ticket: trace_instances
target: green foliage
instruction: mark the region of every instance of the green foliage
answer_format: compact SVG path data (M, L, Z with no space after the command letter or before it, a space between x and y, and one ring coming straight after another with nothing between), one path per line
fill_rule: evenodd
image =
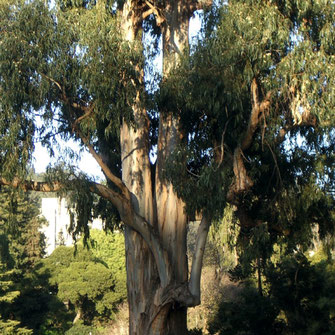
M102 333L95 328L97 327L87 326L85 325L79 322L77 323L67 331L66 331L65 335L98 335Z
M82 146L88 143L100 154L107 158L106 162L116 175L120 175L120 153L119 130L121 120L133 123L132 108L137 92L145 95L141 72L143 61L140 42L133 45L121 40L119 22L116 16L111 14L113 5L111 1L99 2L96 6L96 1L59 1L59 5L51 7L44 0L28 1L15 0L0 2L0 29L2 33L0 37L0 88L1 94L0 103L1 159L0 170L1 176L10 179L15 176L26 176L26 168L31 161L31 154L34 148L34 140L38 139L49 149L50 155L54 155L54 149L62 153L62 160L55 169L49 171L48 181L60 180L72 189L77 188L72 195L79 227L73 227L74 234L87 233L86 227L94 205L96 216L99 209L107 219L118 217L115 213L106 215L106 205L102 200L97 207L88 194L87 185L87 176L79 174L71 166L75 156L71 150L63 150L56 142L56 134L66 141L72 138ZM82 122L75 123L78 118ZM114 224L116 220L108 220Z
M277 258L275 263L268 262L263 271L263 283L265 288L262 295L254 287L254 282L245 280L241 283L236 295L231 296L223 294L221 300L216 306L208 324L208 330L210 334L263 334L267 333L285 335L289 334L296 335L306 334L310 335L325 334L333 334L335 327L334 318L335 298L334 300L335 270L333 262L327 261L325 254L321 261L311 263L302 252L296 252L290 255L283 255Z
M213 222L210 228L206 248L205 260L208 264L213 265L220 271L221 275L227 272L233 268L236 264L237 259L236 250L237 237L239 232L239 228L237 224L237 220L234 214L232 206L227 206L224 213L223 218L219 221Z
M3 187L0 193L0 231L1 245L0 262L1 266L0 271L0 281L1 285L0 294L0 320L2 332L6 334L31 334L42 316L41 310L45 306L40 299L41 294L40 282L36 283L36 278L34 274L34 268L44 254L44 236L40 232L41 225L46 222L40 217L39 202L38 198L29 195L21 191ZM33 300L32 297L28 298L29 294L33 295ZM34 321L34 317L39 319ZM40 314L38 318L36 314Z
M85 324L90 324L95 320L103 321L107 319L113 319L117 310L117 306L126 298L125 275L125 258L122 234L107 234L101 231L92 230L92 236L88 243L89 249L84 248L82 241L75 248L62 246L58 247L49 257L42 261L43 265L39 271L49 276L49 284L52 290L57 297L77 313Z
M161 83L159 92L150 106L151 132L151 144L156 145L158 123L155 108L162 114L173 111L180 122L181 144L170 157L170 163L165 174L173 183L178 195L185 200L187 213L191 216L204 211L219 222L229 201L236 211L229 219L238 218L239 235L233 243L238 245L240 265L235 272L235 278L249 278L257 270L260 277L273 275L268 288L275 292L277 277L289 287L296 264L308 270L300 272L315 286L318 278L312 267L304 261L273 261L276 246L289 256L298 250L306 250L310 247L315 227L319 227L320 238L324 238L334 233L335 146L334 125L335 49L334 2L326 0L311 1L291 0L231 0L205 13L205 26L202 37L191 56L184 56L180 67ZM142 81L143 57L139 41L133 45L121 40L118 21L110 1L62 0L51 10L44 1L0 1L0 175L7 178L25 175L27 163L31 160L34 136L39 137L51 153L56 132L66 140L73 138L83 146L88 143L97 151L114 174L121 177L120 144L119 131L122 120L133 124L132 109L138 95L145 101L144 85ZM101 260L99 256L107 253L92 244L92 251L84 251L80 245L77 259L65 247L43 262L55 294L64 299L68 296L77 313L84 311L86 323L96 316L107 317L112 315L117 304L124 296L122 284L124 275L117 259ZM65 185L64 192L72 191L71 198L78 221L72 228L74 234L87 233L87 222L95 215L102 213L103 218L116 219L105 200L97 201L91 194L87 177L62 162L48 173L48 181L58 180ZM32 266L39 255L33 247L23 251L20 243L9 244L10 230L6 234L0 231L2 261L8 267ZM228 242L225 229L214 226L210 234L214 246ZM251 117L259 100L267 105L257 117L257 125L253 130ZM252 292L241 298L244 305L252 304ZM270 311L268 300L261 298L259 304ZM311 292L307 290L297 302L308 300ZM256 324L241 325L243 332L249 327L253 333ZM31 264L19 259L23 253L29 255ZM275 312L266 314L265 323L275 318ZM104 279L101 283L92 274L99 271ZM238 178L250 181L248 187L243 187ZM106 292L119 286L122 293ZM31 236L30 246L35 245L36 236ZM289 310L283 305L282 310L289 316ZM233 311L235 306L229 305L224 308ZM294 324L294 318L290 316L287 322ZM118 273L111 275L113 265ZM242 155L238 166L237 153ZM13 218L4 216L8 223ZM20 238L28 240L22 232Z
M171 157L169 169L165 174L173 183L179 195L185 200L188 213L192 215L203 210L208 211L218 221L224 215L227 202L234 206L234 219L240 227L236 241L239 265L232 274L239 279L249 278L258 270L259 280L270 263L279 257L279 252L289 254L297 250L305 251L311 247L316 229L320 238L325 240L334 233L334 157L335 142L334 125L334 101L332 92L334 88L334 50L328 47L328 41L334 38L333 20L335 7L331 1L229 1L205 13L205 26L202 37L191 56L185 57L181 65L161 85L161 89L157 97L157 103L161 110L174 110L182 122L183 141ZM255 99L266 104L266 108L258 115L257 124L251 133L252 114L255 110ZM210 240L226 243L220 236L220 226L214 226L210 234ZM237 153L241 153L241 163L237 161ZM249 185L243 187L243 181L247 180Z
M0 292L0 329L2 333L7 334L14 334L15 332L19 332L23 330L20 326L20 322L15 320L9 320L3 319L6 317L5 312L7 306L13 303L14 300L20 295L20 291L15 289L15 284L13 280L15 273L13 270L9 271L5 271L5 267L1 263L0 283L1 281Z
M295 237L306 236L306 230L302 233L304 219L315 220L308 212L308 208L293 219L287 216L299 208L290 208L291 204L298 205L300 210L307 204L306 194L320 196L324 191L333 189L334 139L334 135L331 131L334 106L331 92L334 88L333 73L333 56L322 46L325 41L325 28L331 35L334 5L326 1L308 6L308 10L302 9L299 1L230 1L218 9L214 8L207 16L207 28L193 55L185 58L184 64L162 83L158 103L162 110L175 110L182 122L185 133L183 145L175 151L167 177L172 180L179 195L185 199L190 214L205 208L214 215L221 216L232 185L234 154L247 134L252 107L251 85L253 81L257 81L259 101L269 99L269 105L262 115L249 147L243 150L243 160L247 174L253 182L252 192L241 194L238 200L253 220L265 221L270 225L269 230L297 229ZM318 217L330 214L328 203L333 201L327 192L323 199L315 200L322 209L328 208L328 214L324 212ZM285 130L286 136L280 140L280 130ZM328 186L322 184L321 180L327 180ZM295 196L305 192L299 200ZM318 128L310 127L313 123L318 124ZM187 162L186 170L183 162ZM203 200L210 198L210 202Z
M44 236L39 231L40 228L46 221L39 216L39 198L29 195L20 190L15 190L7 187L3 187L0 193L0 201L1 205L0 212L0 233L4 242L2 245L2 252L5 258L2 261L6 260L8 269L14 267L23 270L27 270L33 267L36 263L44 254ZM6 258L6 244L8 248Z
M332 316L334 312L335 304L334 293L334 266L323 261L312 266L303 254L298 253L293 256L284 258L274 267L267 270L267 279L270 285L270 295L278 308L282 310L285 314L289 331L295 334L306 334L310 335L323 334L331 334L334 329L334 321Z
M114 278L114 300L118 294L119 296L119 301L125 300L127 296L126 279L125 256L124 236L122 232L107 233L100 230L94 229L90 231L90 239L89 243L91 251L95 258L102 260L106 264L113 274Z
M29 335L33 334L33 331L28 329L24 328L18 326L20 322L12 320L10 320L3 322L1 319L0 321L0 330L3 335Z
M209 334L217 334L221 335L225 334L230 335L239 335L246 334L251 335L274 334L281 334L280 331L281 325L276 320L279 311L270 299L267 297L260 296L256 289L250 287L246 287L240 291L239 295L232 301L226 301L224 300L219 303L218 308L211 321L210 319L208 328Z
M49 122L57 115L60 119L59 131L63 132L65 137L73 130L61 125L80 115L72 115L61 94L66 94L69 99L73 99L73 103L92 105L91 117L81 123L81 130L90 138L94 139L103 123L107 137L118 130L121 116L130 120L129 112L134 98L134 84L139 86L138 75L130 64L142 62L135 49L120 40L116 19L112 18L101 6L95 6L89 11L52 11L46 6L44 1L34 1L22 4L19 0L15 6L1 4L1 20L4 33L1 37L1 59L3 59L1 71L1 85L13 85L2 88L6 94L2 95L1 106L8 106L10 114L14 117L15 113L21 113L22 117L28 117L33 125L37 115L41 114L44 121ZM46 135L44 125L39 131L42 135ZM44 136L44 144L48 144L48 137ZM11 136L15 138L16 132Z

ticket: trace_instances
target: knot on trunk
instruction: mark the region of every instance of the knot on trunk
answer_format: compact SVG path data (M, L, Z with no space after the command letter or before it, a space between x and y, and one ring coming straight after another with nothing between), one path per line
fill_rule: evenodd
M173 283L163 288L157 289L154 300L155 305L160 306L164 306L170 304L178 304L179 306L190 307L196 306L200 303L200 299L192 295L189 289L188 282L184 283Z

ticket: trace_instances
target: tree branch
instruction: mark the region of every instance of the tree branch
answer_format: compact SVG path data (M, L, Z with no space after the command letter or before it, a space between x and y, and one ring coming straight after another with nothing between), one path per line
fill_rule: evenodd
M61 92L62 96L62 100L71 108L79 109L83 111L83 115L77 118L74 112L71 111L72 116L71 116L74 120L72 126L72 130L80 137L83 142L87 147L89 151L94 158L102 169L108 179L118 187L122 193L126 198L126 199L130 200L130 193L128 189L121 179L115 176L108 167L105 163L100 155L95 151L93 147L89 142L88 138L85 137L79 129L79 123L84 119L91 115L94 107L94 103L89 107L83 106L76 103L71 103L64 90L60 83L55 80L44 74L40 74L47 79L52 82L58 87Z
M67 187L62 183L58 181L51 182L40 182L36 181L22 180L18 178L14 178L13 180L8 180L0 176L0 185L23 189L25 191L31 191L51 193L52 192L58 192ZM94 182L90 182L89 187L90 191L108 200L119 210L123 209L121 205L125 200L122 195L114 191L103 185Z
M77 127L81 121L87 118L92 115L92 114L94 107L94 103L92 103L91 106L87 107L87 108L82 106L81 109L85 108L84 109L84 114L79 117L75 120L72 128L73 130L74 131Z
M114 185L118 187L127 200L130 201L131 195L130 197L130 192L126 185L122 182L122 180L112 173L112 172L102 158L95 150L91 144L90 144L88 139L77 129L76 131L79 136L88 149L91 154L97 162L106 176Z
M171 264L167 251L164 249L158 234L155 228L151 225L141 216L134 212L134 220L128 225L140 234L146 242L150 249L155 259L159 276L161 282L160 287L165 288L170 284L171 274L172 273Z
M204 214L198 229L196 243L195 251L193 256L192 263L190 278L189 283L189 290L193 299L189 306L195 306L201 303L200 294L201 290L200 289L201 273L204 253L205 251L205 247L209 229L211 221L209 217Z
M168 283L168 285L162 288L156 293L155 300L157 304L163 306L172 303L179 302L182 306L193 307L199 305L201 302L200 295L201 291L200 287L203 258L205 250L206 242L211 221L210 217L204 214L201 221L198 229L195 250L193 256L190 278L188 283Z
M47 183L48 182L27 181L26 180L22 181L21 179L17 178L15 178L11 181L6 179L2 177L0 177L0 185L6 186L10 186L16 188L20 188L26 191L48 192L56 192L61 190L62 186L63 185L59 182Z
M142 14L142 18L144 19L151 14L154 14L156 17L156 22L157 26L159 26L166 20L160 9L148 0L145 0L145 3L149 8L150 9Z
M211 0L191 0L189 6L190 13L193 15L194 12L198 10L203 10L201 9L209 8L213 3L213 1Z
M91 183L91 191L99 195L112 202L117 209L124 224L125 224L140 234L147 244L153 255L156 263L162 288L166 287L170 284L171 272L172 271L168 253L164 249L157 232L155 228L147 222L144 218L134 211L130 200L124 198L124 196L103 185L96 183Z
M89 187L90 191L98 195L111 202L115 206L119 213L122 221L131 228L138 232L146 242L154 256L158 270L162 288L164 288L168 286L171 275L171 268L168 254L164 249L156 231L147 221L133 210L130 199L128 199L122 194L118 193L104 185L94 182L90 182ZM15 178L11 181L0 176L0 185L9 186L16 188L20 188L26 191L49 192L55 192L60 191L66 187L65 185L60 182L56 181L52 183L22 180L18 178Z
M251 89L252 111L250 117L246 134L241 144L241 148L243 151L249 148L252 142L253 136L258 126L261 115L265 116L266 111L268 110L270 106L271 92L268 92L265 98L259 103L259 91L257 81L254 77L251 84Z
M136 231L143 237L150 249L155 259L162 288L167 287L170 283L171 273L172 271L168 253L164 249L157 232L146 220L135 211L132 205L130 191L120 178L114 175L102 158L95 150L87 137L80 131L79 126L80 122L85 118L90 116L94 106L87 107L71 102L61 84L55 80L43 74L42 75L57 86L61 93L61 98L70 108L72 123L72 129L81 139L91 154L97 162L108 179L119 189L121 193L115 191L103 185L92 182L90 184L90 191L104 198L112 203L117 209L124 224ZM19 184L26 190L33 190L49 192L57 191L61 189L62 185L56 183L51 187L46 183L38 183L34 185L26 181ZM145 1L150 10L156 15L156 19L160 20L156 24L165 20L156 8L149 1ZM81 110L84 114L78 118L73 109ZM150 11L145 14L150 14Z
M259 96L259 90L257 80L256 78L253 78L250 89L251 93L251 97L252 109L246 133L240 145L235 148L234 152L233 169L235 177L234 181L231 185L228 193L227 198L229 202L237 205L238 200L237 195L247 190L253 186L253 182L247 173L243 160L243 151L248 149L252 143L253 137L258 126L262 115L265 119L265 114L268 110L270 106L271 101L271 97L272 91L268 92L264 99L260 103Z
M40 73L41 76L44 77L51 82L55 84L60 91L61 93L61 99L67 104L71 107L75 108L76 109L80 109L85 113L89 112L91 109L91 107L87 107L74 102L70 102L70 100L66 94L65 91L60 83L54 79L43 73Z

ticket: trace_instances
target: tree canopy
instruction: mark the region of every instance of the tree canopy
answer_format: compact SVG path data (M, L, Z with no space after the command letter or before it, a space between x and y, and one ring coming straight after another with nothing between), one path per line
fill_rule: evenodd
M270 254L273 243L283 238L293 242L287 248L306 247L309 243L313 227L318 225L321 237L333 232L334 219L334 59L334 3L329 0L308 1L294 0L281 1L233 0L212 5L211 1L184 1L176 0L154 1L58 1L52 9L45 1L28 1L13 0L0 2L0 75L1 183L19 186L27 190L71 192L78 220L75 232L87 231L86 225L92 214L122 220L125 226L131 334L145 328L148 334L181 333L186 326L185 315L186 308L200 303L200 277L204 247L210 222L221 217L227 204L232 204L241 227L239 241L241 246L263 244L262 254ZM49 169L45 183L26 181L26 167L29 162L37 138L53 153L57 140L56 133L66 140L73 138L95 158L106 177L107 183L97 183L72 167L73 153L68 151L68 165L63 162ZM159 52L159 37L162 41L163 61L162 79L156 92L146 92L145 80L154 74L143 51L142 32L151 34L149 50ZM201 216L191 271L188 275L186 249L187 221L196 216ZM197 9L204 9L204 26L197 45L190 55L188 41L189 19ZM149 160L149 153L154 151L156 160Z

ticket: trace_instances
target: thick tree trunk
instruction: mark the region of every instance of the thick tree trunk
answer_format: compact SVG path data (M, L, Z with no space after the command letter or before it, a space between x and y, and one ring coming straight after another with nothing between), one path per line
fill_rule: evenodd
M149 159L149 123L146 111L141 108L139 102L133 106L136 127L123 123L120 135L122 155L122 180L131 193L132 210L149 224L155 232L164 252L164 257L155 257L152 249L140 234L128 226L125 231L128 299L129 305L129 325L130 335L187 335L187 304L178 298L189 293L187 284L188 278L188 267L186 247L187 219L184 210L184 204L176 195L171 184L165 180L162 172L165 168L170 155L179 143L181 139L178 119L174 117L172 111L167 111L160 118L158 145L158 153L155 176L151 175L152 171ZM181 54L188 45L188 30L189 14L182 10L183 5L178 1L169 1L165 4L164 21L162 27L164 50L164 76L167 77L171 69L177 64ZM123 7L123 16L122 21L124 36L130 42L135 41L137 29L135 4L128 0Z

